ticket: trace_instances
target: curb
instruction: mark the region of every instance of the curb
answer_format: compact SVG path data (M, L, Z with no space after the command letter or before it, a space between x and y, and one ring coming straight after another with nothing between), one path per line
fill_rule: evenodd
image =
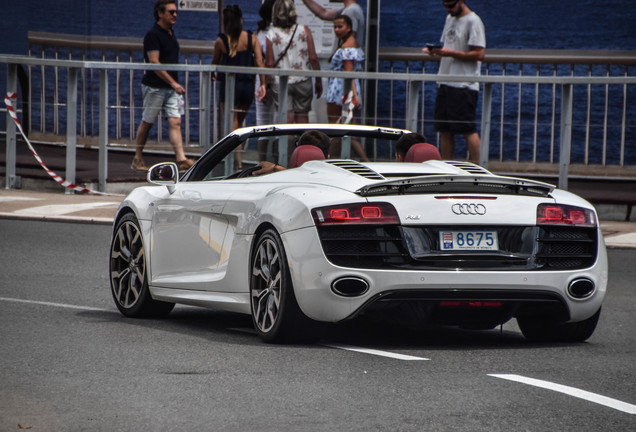
M5 189L0 191L0 219L13 219L46 222L66 222L108 225L112 224L119 204L125 196L74 194L69 194L57 192ZM629 221L606 220L599 221L607 248L623 248L636 249L636 223ZM124 189L137 185L119 185ZM600 211L598 216L602 217Z

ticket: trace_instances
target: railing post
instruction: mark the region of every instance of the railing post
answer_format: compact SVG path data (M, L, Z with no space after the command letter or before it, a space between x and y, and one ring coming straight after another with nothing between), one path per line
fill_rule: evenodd
M339 157L345 159L350 159L351 157L351 136L345 136L340 139L341 141L341 153Z
M7 110L6 119L6 152L5 189L21 188L21 178L16 175L16 156L17 128L13 120L8 111ZM17 92L17 74L18 64L7 63L7 93L12 94ZM14 107L17 111L17 107Z
M379 69L379 48L380 20L380 0L367 0L367 19L368 31L366 39L367 45L364 49L366 56L366 68L368 72L377 72ZM363 104L361 124L372 125L377 124L377 80L365 79L363 82L364 92L361 90Z
M343 100L341 110L341 121L347 117L349 108L348 104L344 104L344 100L351 90L353 85L353 79L347 78L343 80ZM341 148L340 155L332 155L332 157L339 157L345 159L349 159L351 156L351 137L347 136L340 139L341 144Z
M280 76L279 81L278 108L278 123L287 123L287 105L288 83L288 76ZM279 137L278 152L279 156L278 160L278 164L282 166L287 166L288 162L288 136Z
M567 191L568 183L568 175L571 151L572 127L573 92L572 84L562 84L561 110L560 133L559 177L559 188Z
M78 68L68 68L67 98L67 109L66 118L67 116L66 133L67 144L66 153L66 171L65 176L67 181L74 184L76 181L76 156L77 134L77 96ZM70 194L74 193L72 189L65 188L65 193Z
M99 97L99 144L98 167L98 190L102 192L106 192L106 185L108 173L108 99L108 81L107 70L104 69L99 71L100 86Z
M479 163L482 167L487 169L488 166L490 138L491 122L492 98L492 83L484 83L482 108L481 131L481 141L480 158Z
M200 100L200 135L199 140L204 152L210 148L210 123L211 115L210 111L211 103L211 72L202 72L201 77L202 83L202 90Z
M235 85L235 81L236 75L232 73L226 73L225 88L225 96L223 118L223 136L227 135L233 131L234 105Z
M211 98L212 102L211 115L213 120L212 129L212 142L218 142L220 138L219 135L219 95L217 90L218 88L218 80L212 81L211 92Z
M417 132L418 114L418 104L419 100L418 98L421 85L421 81L408 82L409 87L408 98L408 103L406 119L406 129L411 130L409 131Z
M225 96L223 118L223 136L226 136L233 131L234 105L235 83L236 74L232 73L225 73ZM225 159L225 172L226 176L232 174L234 171L234 156L231 152Z

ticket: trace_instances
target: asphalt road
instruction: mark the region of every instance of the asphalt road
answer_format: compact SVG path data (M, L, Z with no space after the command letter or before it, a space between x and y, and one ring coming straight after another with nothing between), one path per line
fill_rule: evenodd
M636 431L636 322L634 289L636 249L610 249L610 284L599 326L587 344L533 344L525 341L513 322L495 331L477 332L454 329L431 329L415 331L360 321L333 327L320 345L276 346L263 344L252 331L250 317L180 306L165 320L124 319L117 311L110 296L107 274L108 225L0 220L0 431L97 431L415 431L430 430L477 431Z

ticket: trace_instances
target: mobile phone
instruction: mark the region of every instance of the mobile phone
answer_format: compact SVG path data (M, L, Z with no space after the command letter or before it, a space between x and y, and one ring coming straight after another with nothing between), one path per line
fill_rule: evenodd
M439 42L431 43L427 43L426 46L429 50L435 49L439 49L443 47L443 44L440 40Z

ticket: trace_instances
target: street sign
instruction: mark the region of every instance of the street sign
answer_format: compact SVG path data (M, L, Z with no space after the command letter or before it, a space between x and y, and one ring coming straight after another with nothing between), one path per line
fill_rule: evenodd
M218 0L178 0L178 4L179 10L184 11L197 11L214 12L218 12Z

